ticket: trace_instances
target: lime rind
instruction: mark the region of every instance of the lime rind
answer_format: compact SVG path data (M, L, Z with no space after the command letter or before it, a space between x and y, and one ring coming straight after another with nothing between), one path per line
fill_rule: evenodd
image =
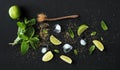
M80 25L77 31L78 36L79 36L88 28L89 28L87 25L83 24L84 25Z
M50 37L50 42L55 45L59 45L63 43L54 36L52 34Z
M13 19L19 19L20 15L20 8L16 5L14 5L10 7L9 12L9 16Z
M44 55L42 58L43 63L44 62L48 62L48 61L52 60L52 59L54 56L52 52L50 51L49 51L45 54Z
M105 50L104 49L104 46L101 42L97 40L93 40L93 42L97 48L101 51Z
M61 59L67 63L70 64L72 64L72 59L70 57L63 55L61 55L60 58Z

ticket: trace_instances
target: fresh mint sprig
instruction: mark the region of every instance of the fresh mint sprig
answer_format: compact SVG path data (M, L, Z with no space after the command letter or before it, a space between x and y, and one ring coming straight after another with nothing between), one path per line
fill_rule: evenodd
M22 22L18 21L17 24L18 28L17 37L14 41L13 43L8 43L13 46L19 43L20 41L21 47L21 52L22 54L26 54L28 52L29 48L30 47L31 47L35 50L38 45L39 41L38 35L37 37L35 34L35 28L32 26L36 24L36 19L32 18L34 19L29 20L28 21L25 17L24 22Z

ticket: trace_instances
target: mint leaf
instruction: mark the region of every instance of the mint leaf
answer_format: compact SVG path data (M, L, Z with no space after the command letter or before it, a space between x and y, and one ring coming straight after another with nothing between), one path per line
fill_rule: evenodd
M89 49L89 54L92 54L95 49L95 45L92 45Z
M29 25L33 26L32 25L36 24L36 19L32 18L34 19L29 20L30 24L29 22Z
M61 52L57 49L54 49L55 54L56 53L60 53Z
M38 37L34 37L30 39L30 43L31 47L35 50L38 45L39 41L39 38Z
M36 47L33 41L30 41L30 44L33 49L36 50Z
M24 32L25 34L25 30L22 30L19 26L18 28L18 32L17 33L20 38L24 40L28 40L28 38L29 37L25 36Z
M74 31L73 33L72 29L68 29L69 34L71 38L74 38Z
M28 18L24 18L24 23L27 24L29 23L27 19Z
M105 40L103 38L103 37L100 37L101 41Z
M74 54L77 55L78 55L78 50L76 49L74 49Z
M35 33L35 29L32 27L30 27L26 29L25 35L29 38L33 37L34 33Z
M35 24L36 24L36 19L34 18L30 20L27 20L25 17L24 21L27 26L31 26Z
M23 22L17 22L17 26L23 30L25 30L26 26Z
M28 37L23 34L19 34L19 37L24 40L28 40Z
M23 34L24 34L26 30L22 30L19 26L18 29L17 35L18 33L18 35Z
M101 24L101 28L105 31L108 30L108 27L104 21L103 20L99 23Z
M21 52L23 55L27 53L29 48L29 44L25 41L23 41L21 45Z
M29 40L35 43L38 43L39 42L39 38L38 37L34 37Z
M92 33L89 35L94 36L98 33L96 31L92 31L94 32L90 32Z

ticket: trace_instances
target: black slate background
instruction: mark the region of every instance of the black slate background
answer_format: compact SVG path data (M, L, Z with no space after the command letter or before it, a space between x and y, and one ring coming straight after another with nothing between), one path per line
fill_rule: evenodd
M120 44L119 46L120 38L120 30L119 32L120 24L120 4L119 0L0 0L0 45L0 69L3 70L9 70L7 69L13 70L11 69L20 70L65 70L119 70L120 58L119 52L120 50ZM57 57L54 58L51 62L45 63L41 61L41 56L40 51L35 52L35 56L31 56L32 52L29 53L25 56L20 55L19 48L20 50L19 46L13 47L9 46L8 43L12 41L13 41L16 36L17 29L16 22L16 21L9 18L8 11L9 7L14 4L18 5L21 7L22 11L24 14L24 16L31 18L36 17L38 13L44 12L49 17L55 17L73 14L80 14L80 18L76 20L72 20L75 21L77 21L78 24L85 23L92 26L93 25L98 23L103 19L105 20L109 27L109 30L105 33L104 33L100 31L103 35L106 42L105 41L106 50L103 52L96 51L92 56L81 54L80 53L79 58L73 57L71 57L77 60L77 64L73 64L71 65L67 64L62 61ZM68 20L64 20L66 21L60 21L61 24L64 25L68 22L70 21ZM58 22L55 22L50 25L52 25ZM94 29L100 28L96 26L96 28Z

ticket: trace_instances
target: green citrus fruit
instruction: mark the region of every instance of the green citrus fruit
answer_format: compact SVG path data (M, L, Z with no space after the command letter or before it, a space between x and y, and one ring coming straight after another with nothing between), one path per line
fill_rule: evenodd
M69 64L72 64L72 59L70 57L63 55L61 55L60 58L61 59Z
M79 36L89 27L87 25L83 24L80 26L79 27L77 31L78 36Z
M20 8L16 5L14 5L10 7L9 10L9 16L13 19L19 19L20 15Z
M50 37L50 42L55 45L59 45L63 43L54 36L52 34Z
M50 51L49 51L45 54L44 55L42 58L42 61L47 62L51 60L52 60L52 59L54 56L52 52Z
M104 46L103 45L100 41L96 40L93 40L93 42L97 48L101 51L105 50L104 49Z

